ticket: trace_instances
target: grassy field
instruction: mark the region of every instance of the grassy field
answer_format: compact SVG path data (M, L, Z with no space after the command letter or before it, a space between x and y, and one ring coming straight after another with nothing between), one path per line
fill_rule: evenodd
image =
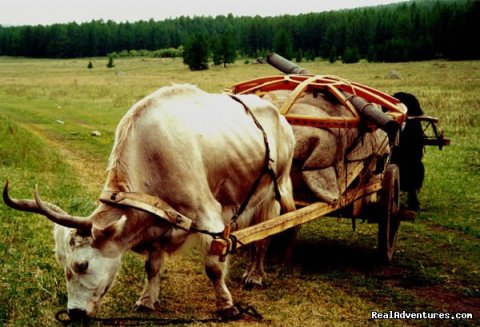
M234 326L413 326L447 325L466 326L480 323L480 106L480 62L457 62L437 61L391 64L362 63L347 65L318 61L302 64L308 69L319 73L336 75L389 92L404 91L416 94L428 114L440 118L442 128L453 143L442 151L429 147L425 155L426 181L420 197L423 208L415 223L405 223L400 227L398 249L390 266L375 262L376 225L358 224L354 233L349 220L321 219L302 227L292 264L287 265L267 264L268 286L248 292L242 289L241 279L246 255L241 252L233 257L229 285L237 302L252 305L265 316L261 323L250 318L230 324ZM239 62L226 68L215 68L202 72L190 72L180 59L117 59L113 69L106 69L107 58L93 59L94 69L87 69L88 60L37 60L0 57L0 180L10 178L12 195L16 197L31 197L33 186L38 183L44 199L58 204L72 214L88 215L95 206L97 197L102 188L107 158L112 145L114 129L120 118L133 103L161 86L173 83L192 83L207 91L221 92L223 88L244 80L278 73L268 65L255 65ZM53 251L52 225L46 218L11 210L0 202L0 326L55 326L55 313L66 306L66 292L63 272L55 262ZM156 312L142 315L149 318L209 318L215 309L213 292L196 252L192 251L171 258L161 284L161 302ZM143 287L144 274L142 259L132 253L125 257L116 284L106 297L99 313L101 317L143 316L131 310ZM473 312L474 320L418 320L374 321L369 318L372 311L446 312ZM400 72L403 79L393 80L385 77L391 69ZM101 131L101 137L91 137L91 130Z

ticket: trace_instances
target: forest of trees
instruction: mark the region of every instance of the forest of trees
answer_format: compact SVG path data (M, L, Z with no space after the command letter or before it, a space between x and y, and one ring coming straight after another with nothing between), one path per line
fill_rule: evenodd
M374 61L404 61L440 58L457 59L480 59L480 52L475 40L480 30L480 2L473 0L445 0L439 1L423 0L382 6L327 12L269 17L236 17L232 15L211 17L182 17L160 21L117 22L98 20L80 24L76 23L29 26L0 26L0 55L35 57L64 58L104 56L110 53L133 50L157 50L184 46L192 35L200 35L214 48L226 44L241 56L259 57L270 51L276 51L288 58L307 59L319 56L333 60L343 56L353 56ZM226 57L217 56L221 63L228 62ZM223 35L229 35L228 42Z

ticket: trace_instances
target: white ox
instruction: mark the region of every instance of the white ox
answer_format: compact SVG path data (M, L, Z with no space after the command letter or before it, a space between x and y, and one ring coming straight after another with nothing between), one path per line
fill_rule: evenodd
M220 233L247 197L253 182L261 173L264 168L266 149L262 133L244 107L227 95L209 94L189 84L162 88L138 102L127 112L118 125L109 164L105 190L144 193L161 199L192 220L195 228ZM147 280L142 295L136 303L137 307L154 308L159 292L159 272L167 254L174 252L192 235L197 236L205 257L205 270L215 289L217 308L222 315L229 316L236 313L232 297L225 283L227 263L208 253L212 237L207 235L192 233L173 227L164 220L150 213L133 208L101 203L88 218L70 216L54 205L40 200L36 192L36 200L18 200L8 197L8 182L4 190L4 201L13 208L43 214L55 223L56 258L64 268L67 282L69 316L73 319L90 317L96 314L101 299L111 285L120 266L122 255L130 249L146 255ZM276 201L272 180L268 174L263 176L245 211L238 219L239 228L276 216L283 210L288 211L294 210L290 171L295 142L291 127L272 104L253 95L239 97L254 114L266 133L270 149L271 166L276 171L281 200ZM245 284L261 284L264 277L263 260L266 244L261 242L244 275Z

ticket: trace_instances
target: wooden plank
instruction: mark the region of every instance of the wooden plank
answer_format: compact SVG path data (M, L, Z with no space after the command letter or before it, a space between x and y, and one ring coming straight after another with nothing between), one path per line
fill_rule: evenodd
M184 230L190 230L192 222L192 220L177 211L168 204L159 198L148 195L148 194L132 192L122 192L102 191L99 201L106 203L124 206L131 207L150 213Z
M272 235L276 234L288 229L310 221L335 210L337 204L330 204L321 202L317 202L308 206L277 217L264 222L232 233L238 241L237 248L265 238ZM214 255L223 256L227 254L228 244L226 240L220 239L213 239L209 254Z
M354 188L346 191L342 198L342 199L345 206L367 195L374 193L378 191L382 188L381 181L381 179L378 180L370 183L362 187Z
M251 94L259 91L263 92L267 92L279 90L288 90L292 91L296 88L297 84L293 83L292 81L288 81L284 79L280 79L282 80L273 80L269 82L266 82L262 84L256 85L253 86L248 89L246 89L241 92L235 92L235 94L240 94L238 95L247 94Z
M352 103L342 94L338 88L338 85L336 85L330 84L327 88L331 94L335 96L353 115L353 116L357 118L360 116L359 115L356 109Z
M345 183L340 183L340 192L342 195L347 188L348 190L348 188L355 179L355 178L359 176L362 171L364 167L364 162L362 161L355 161L357 162L352 162L348 163L345 165L346 169L346 176Z
M286 117L287 121L292 125L308 126L320 128L356 128L359 126L360 120L359 118L347 117L317 117L306 115L292 114L288 114L284 117Z
M362 197L375 192L381 189L381 182L374 182L358 188L347 191L338 202L330 204L322 202L316 202L305 207L282 215L258 224L233 232L232 236L238 241L236 249L251 243L279 233L291 228L295 227L326 215ZM230 251L232 246L231 241L223 239L214 239L211 244L210 255L226 256Z
M262 85L265 83L269 83L269 82L282 80L284 79L284 75L273 75L275 76L270 76L259 78L254 79L238 83L231 87L231 91L235 94L241 93L245 93L245 91L253 87Z
M316 80L316 76L313 76L308 78L299 84L290 95L288 99L285 101L280 109L280 113L283 115L286 115L297 100L300 96L302 96L310 84L312 82Z

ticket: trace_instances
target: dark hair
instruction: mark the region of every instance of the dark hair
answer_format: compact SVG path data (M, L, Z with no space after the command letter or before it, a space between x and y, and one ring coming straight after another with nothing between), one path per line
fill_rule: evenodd
M420 106L418 99L413 95L408 93L403 92L399 92L392 95L399 100L404 104L405 104L408 110L407 113L410 116L420 116L424 114L424 113Z

